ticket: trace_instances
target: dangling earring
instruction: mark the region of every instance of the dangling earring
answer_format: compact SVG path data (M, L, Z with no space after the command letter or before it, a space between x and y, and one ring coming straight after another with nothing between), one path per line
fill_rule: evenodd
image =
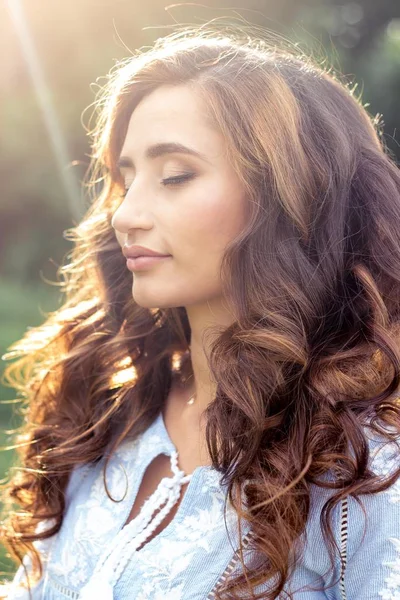
M195 401L196 394L193 394L187 402L188 405L192 405Z
M187 402L187 405L190 405L194 404L196 397L196 391L189 399ZM193 378L193 373L187 377L182 378L182 383L185 384L191 379Z

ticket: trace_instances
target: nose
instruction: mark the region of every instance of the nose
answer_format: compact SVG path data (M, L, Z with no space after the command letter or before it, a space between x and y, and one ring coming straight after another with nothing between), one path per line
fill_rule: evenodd
M132 200L132 190L129 191L122 202L114 213L111 220L111 224L115 231L123 234L127 234L134 229L151 229L153 226L153 220L148 209L145 208L142 203L134 202Z

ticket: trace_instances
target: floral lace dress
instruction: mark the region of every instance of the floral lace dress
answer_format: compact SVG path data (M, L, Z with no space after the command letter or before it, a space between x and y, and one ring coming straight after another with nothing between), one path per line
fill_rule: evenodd
M61 529L56 535L43 542L34 542L43 559L44 576L32 590L32 600L212 600L218 587L229 574L242 568L237 550L239 546L238 517L227 499L226 489L220 482L221 475L210 466L198 467L190 476L177 469L177 451L169 436L161 412L150 427L135 440L123 442L111 458L106 474L106 482L112 501L105 491L103 479L104 458L96 464L80 466L73 471L66 492L66 510ZM359 504L351 497L336 508L333 515L334 534L346 566L345 572L338 556L332 570L320 523L321 510L330 492L320 488L312 488L310 512L304 537L304 548L299 556L293 556L293 567L282 598L290 591L295 600L400 600L400 484L398 480L390 489L374 496L363 496L368 519L366 524ZM158 488L146 501L137 517L125 525L147 467L159 453L171 456L172 477L163 479ZM400 454L394 444L383 446L371 438L371 448L375 470L383 475L399 464ZM174 517L162 531L141 546L154 528L153 512L156 504L172 507L179 495L180 487L185 480L189 483ZM253 567L260 559L248 543L252 536L248 521L241 519L245 563ZM29 593L18 585L25 577L20 565L10 586L8 600L29 600ZM268 592L271 582L256 588L255 592ZM30 568L29 559L25 557L25 565ZM317 590L325 585L325 591Z

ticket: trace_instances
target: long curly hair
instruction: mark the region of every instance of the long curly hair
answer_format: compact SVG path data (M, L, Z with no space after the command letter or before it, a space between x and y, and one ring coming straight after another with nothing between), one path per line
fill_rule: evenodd
M289 557L307 526L311 489L331 489L320 518L330 556L338 551L330 526L333 508L346 496L384 491L399 475L400 470L383 482L368 468L369 450L365 429L366 425L392 442L400 433L398 393L400 364L399 334L400 280L400 179L397 165L384 144L379 118L373 118L343 78L296 48L230 27L223 30L209 26L182 27L113 66L97 97L89 180L94 198L81 222L67 232L75 246L60 270L65 302L9 349L8 358L18 358L5 369L5 380L22 394L24 421L15 440L20 464L3 488L4 516L1 537L15 559L30 555L35 577L42 576L42 564L33 542L54 535L61 528L65 506L65 489L72 470L79 464L98 461L109 447L108 460L125 437L133 438L148 428L160 412L174 379L191 376L190 329L185 307L144 309L133 302L131 278L110 221L121 200L123 184L116 164L131 115L138 103L160 85L190 85L203 98L210 118L225 137L230 159L246 191L248 222L238 238L226 248L220 272L225 295L232 307L235 321L214 338L208 362L217 386L216 396L206 409L206 440L213 467L221 473L236 512L251 522L254 548L262 558L256 568L247 567L218 590L218 599L232 599L247 590L253 599L255 586L272 578L275 582L265 598L277 598L290 574ZM42 532L37 525L49 518L55 525Z

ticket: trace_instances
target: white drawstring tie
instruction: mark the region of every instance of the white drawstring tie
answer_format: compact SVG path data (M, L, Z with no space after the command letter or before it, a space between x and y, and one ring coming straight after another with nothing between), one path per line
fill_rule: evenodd
M173 473L173 477L164 477L160 482L157 488L153 493L144 503L138 515L120 530L111 543L99 559L89 580L82 589L80 593L80 600L113 600L113 589L120 577L134 552L147 540L172 509L180 497L182 485L190 481L192 474L187 475L178 468L178 453L174 450L171 454L171 469ZM154 512L162 506L161 510L153 517Z

